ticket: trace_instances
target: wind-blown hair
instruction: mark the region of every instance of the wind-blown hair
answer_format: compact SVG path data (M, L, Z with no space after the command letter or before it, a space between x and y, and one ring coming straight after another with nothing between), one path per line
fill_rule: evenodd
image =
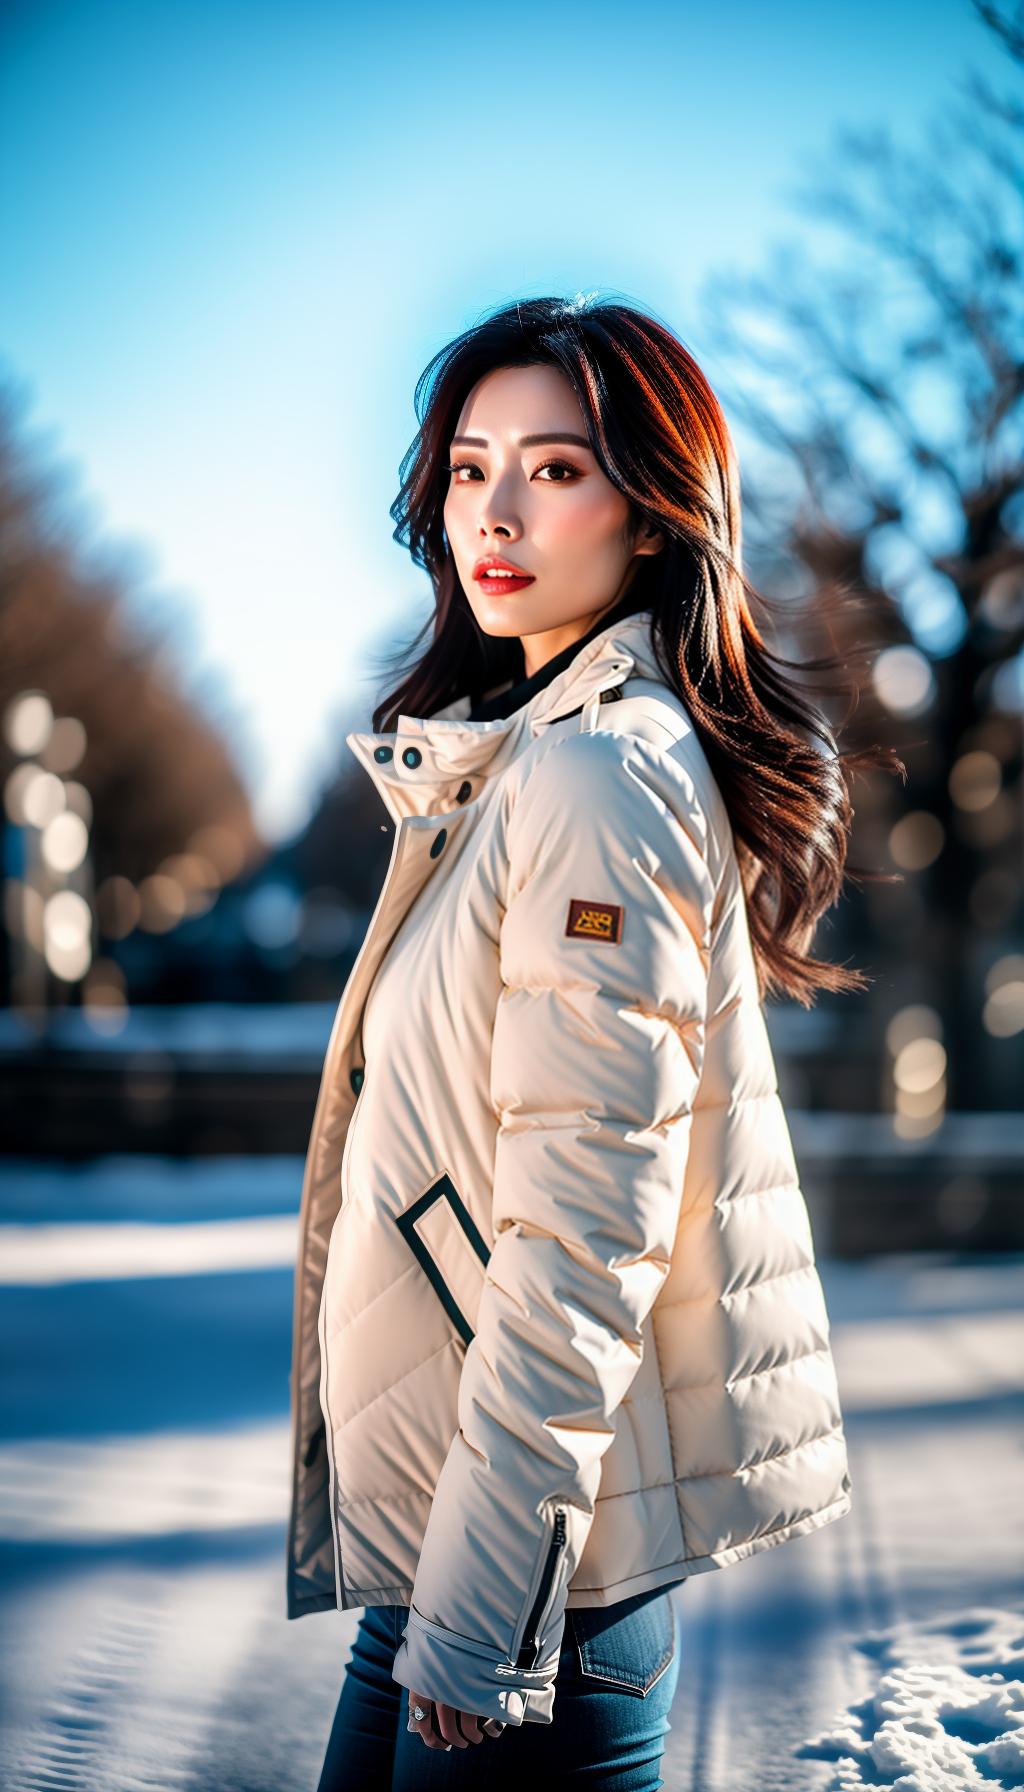
M479 379L498 368L546 363L562 369L579 397L593 454L608 478L628 499L632 529L645 517L665 535L660 552L639 556L623 609L651 608L651 647L664 677L684 703L728 808L743 880L761 999L776 991L811 1007L814 991L864 989L865 975L808 955L817 920L841 896L844 880L892 881L888 875L846 867L853 813L846 772L859 764L902 764L884 747L841 753L824 715L786 673L841 669L838 655L799 663L772 652L755 624L754 605L770 614L776 603L753 588L741 568L740 480L737 459L721 407L697 362L669 328L629 304L543 297L514 302L458 335L431 358L416 384L414 402L420 428L400 464L400 492L391 507L395 538L430 575L436 606L413 645L400 682L373 710L374 731L394 729L399 713L426 717L468 692L474 697L524 672L519 638L489 636L480 629L459 579L444 527L449 445L466 397ZM791 625L795 606L785 602L785 619Z

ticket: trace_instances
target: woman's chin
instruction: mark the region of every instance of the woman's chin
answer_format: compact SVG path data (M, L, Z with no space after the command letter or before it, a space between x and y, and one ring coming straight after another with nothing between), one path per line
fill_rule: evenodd
M470 604L476 620L483 633L498 636L518 635L541 632L547 625L540 614L532 586L529 591L475 595Z

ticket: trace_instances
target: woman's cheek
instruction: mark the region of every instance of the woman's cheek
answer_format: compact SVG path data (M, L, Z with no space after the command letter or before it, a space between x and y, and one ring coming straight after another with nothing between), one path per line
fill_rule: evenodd
M589 507L585 514L576 513L558 518L557 534L552 533L544 544L545 557L570 563L574 576L582 564L588 566L593 576L614 576L621 554L621 525L600 514L595 514L594 507Z
M615 525L607 512L607 507L582 492L571 495L567 494L555 511L552 507L536 518L531 538L554 550L571 545L574 554L600 553L613 536Z

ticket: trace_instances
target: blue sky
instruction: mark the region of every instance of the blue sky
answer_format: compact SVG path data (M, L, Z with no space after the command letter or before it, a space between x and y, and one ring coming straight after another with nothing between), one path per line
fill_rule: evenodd
M5 5L0 30L0 207L6 268L0 286L0 366L27 393L26 425L74 475L98 534L143 550L153 611L170 609L184 677L233 737L261 825L279 835L301 824L320 782L341 759L345 728L367 725L378 686L367 660L406 638L429 604L429 584L390 537L399 461L417 427L411 398L418 372L440 344L496 304L531 293L609 290L654 309L717 376L698 329L700 289L713 271L754 268L778 238L814 240L817 227L795 209L796 187L826 165L840 126L891 125L910 142L954 92L965 61L1002 82L1007 64L964 0L718 6L619 4L357 8L301 0L51 4Z

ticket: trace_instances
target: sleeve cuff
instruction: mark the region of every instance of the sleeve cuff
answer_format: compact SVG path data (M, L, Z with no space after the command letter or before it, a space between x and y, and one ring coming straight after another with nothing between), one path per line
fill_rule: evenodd
M492 1718L517 1727L526 1722L552 1723L559 1646L548 1648L545 1668L519 1669L490 1647L425 1619L413 1606L394 1661L393 1678L408 1689L482 1718Z

